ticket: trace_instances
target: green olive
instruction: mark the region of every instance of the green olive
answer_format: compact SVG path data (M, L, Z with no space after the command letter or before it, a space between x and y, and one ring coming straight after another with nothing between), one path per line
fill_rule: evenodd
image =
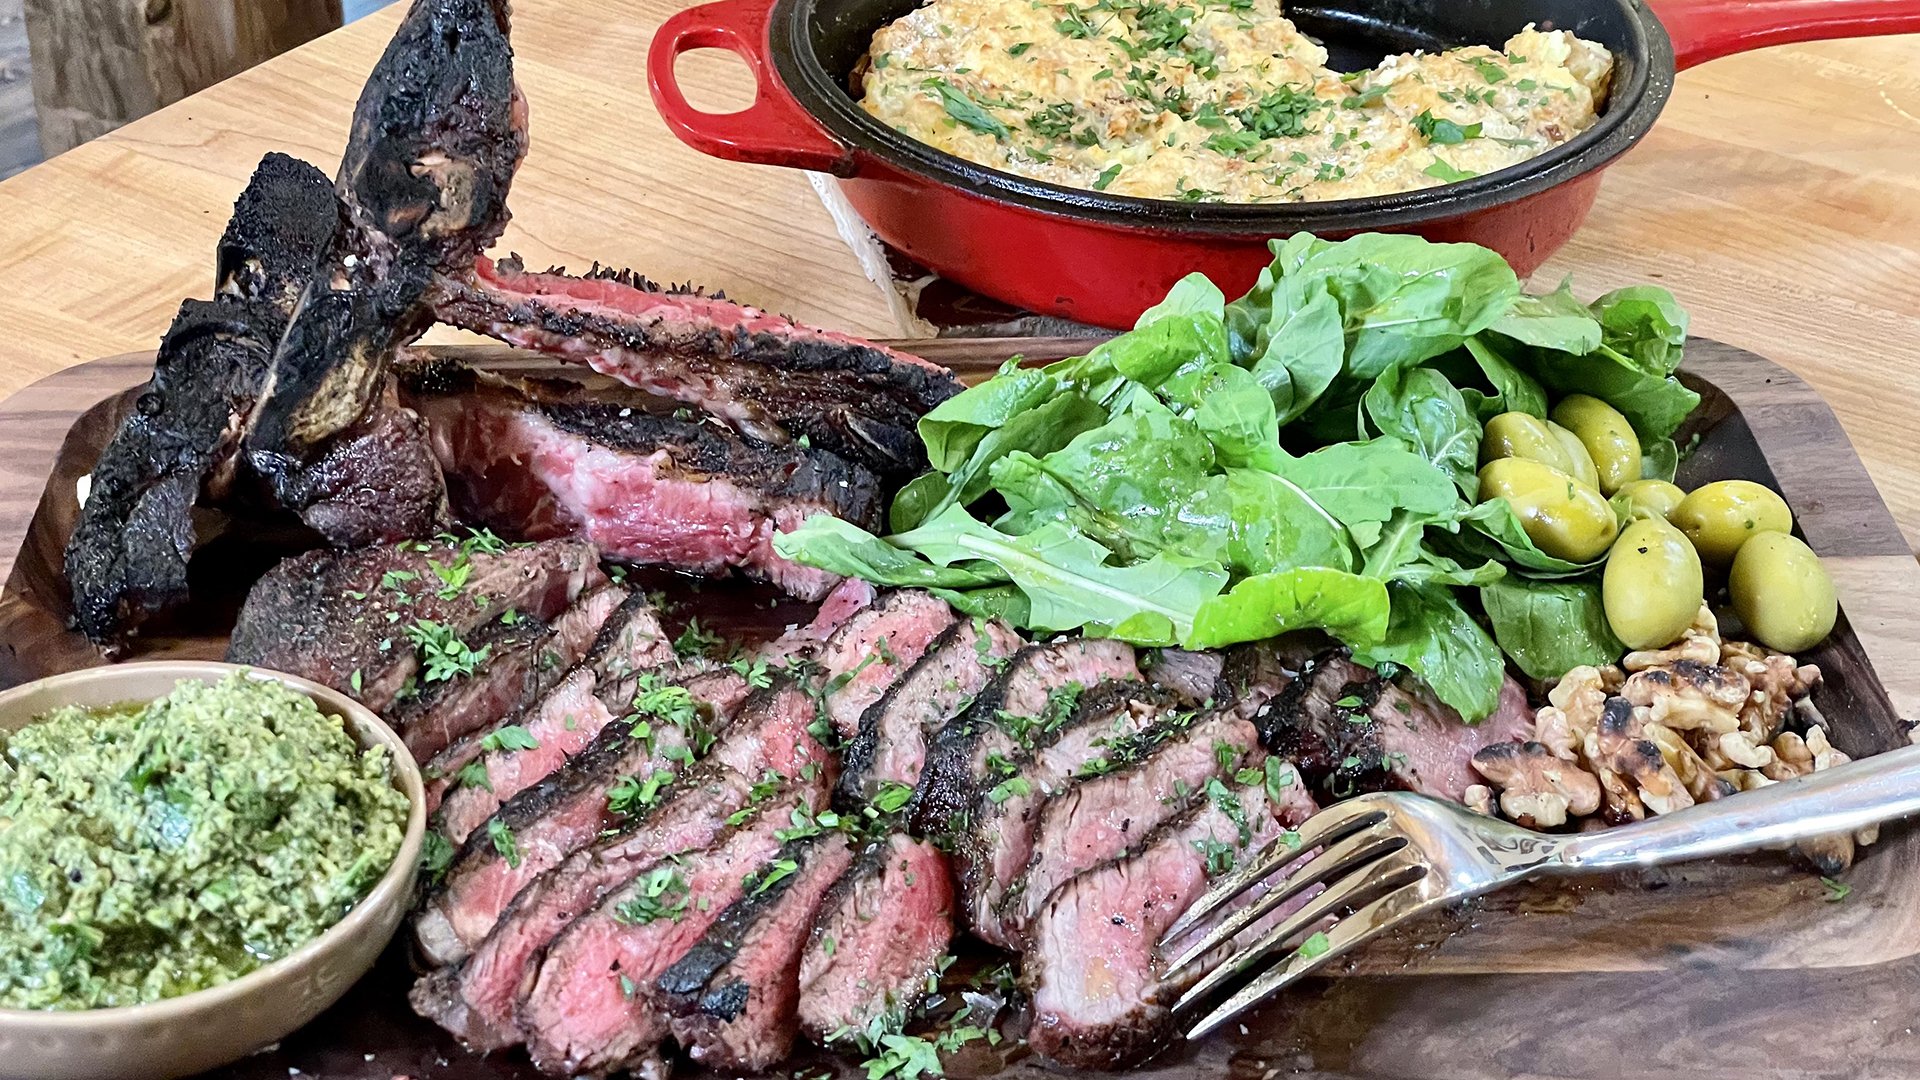
M1631 425L1621 413L1599 399L1584 394L1574 394L1566 397L1551 411L1552 420L1570 430L1584 446L1598 472L1598 486L1602 493L1611 496L1629 483L1638 480L1642 473L1642 447Z
M1604 610L1615 635L1630 649L1657 649L1678 640L1697 615L1704 595L1703 569L1698 555L1685 536L1661 517L1644 517L1629 523L1612 546L1603 575L1602 590Z
M1574 432L1550 419L1545 426L1564 452L1571 465L1570 475L1587 486L1598 489L1601 481L1595 463L1584 444Z
M1743 480L1724 480L1703 485L1687 495L1669 517L1688 537L1707 564L1722 567L1728 565L1746 541L1758 533L1790 533L1793 525L1791 512L1781 496L1761 484Z
M1761 532L1740 547L1729 575L1729 589L1734 607L1750 634L1766 646L1782 653L1800 653L1826 639L1837 619L1837 602L1833 584L1816 554L1801 540L1784 532Z
M1507 412L1494 417L1486 423L1481 446L1480 463L1484 465L1496 460L1516 458L1538 462L1570 475L1576 475L1576 468L1565 447L1549 428L1546 421L1523 412Z
M1507 499L1532 542L1547 555L1573 562L1588 562L1606 552L1618 532L1617 518L1608 502L1595 490L1578 482L1566 473L1530 459L1514 457L1489 461L1479 472L1479 498L1483 501L1497 497Z
M1640 479L1631 481L1621 486L1615 494L1627 497L1635 516L1655 517L1670 521L1674 511L1684 499L1686 493L1675 485L1668 482L1655 479Z

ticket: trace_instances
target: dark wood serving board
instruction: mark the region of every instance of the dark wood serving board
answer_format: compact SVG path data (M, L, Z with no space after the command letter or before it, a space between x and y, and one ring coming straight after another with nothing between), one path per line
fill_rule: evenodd
M1428 1040L1446 1035L1450 1010L1419 990L1471 986L1486 1001L1504 1001L1579 1042L1568 1022L1535 1012L1547 1002L1585 1014L1613 1012L1605 1027L1630 1040L1642 1038L1617 1027L1629 1003L1663 985L1668 995L1701 982L1721 987L1827 985L1818 970L1888 963L1920 971L1920 877L1920 831L1892 828L1846 877L1854 892L1845 904L1826 903L1818 880L1781 858L1756 858L1513 891L1376 944L1346 968L1333 991L1298 993L1248 1024L1249 1034L1181 1050L1146 1073L1240 1075L1360 1066L1351 1056L1374 1041L1379 1023L1424 1025ZM1786 495L1810 544L1822 554L1840 592L1843 624L1816 656L1828 676L1817 696L1841 748L1860 756L1904 743L1920 710L1920 569L1830 410L1806 384L1768 360L1714 342L1695 340L1682 374L1705 398L1692 426L1702 438L1681 479L1740 477L1771 483ZM100 661L66 629L58 558L77 509L75 490L151 368L152 354L129 354L60 371L0 404L0 686ZM404 1006L405 967L394 958L286 1049L231 1069L234 1076L472 1076L533 1075L515 1058L472 1059ZM978 379L1016 352L1041 360L1085 351L1086 339L942 339L901 344ZM438 349L487 366L539 370L552 362L489 346ZM224 637L213 634L148 643L142 655L219 655ZM1465 1075L1506 1075L1546 1064L1486 1065L1478 1055L1439 1054ZM1632 1075L1621 1062L1586 1061L1564 1075ZM1613 986L1618 997L1589 998L1562 993L1561 985ZM792 608L757 617L773 624L793 621ZM1539 986L1545 1002L1516 992L1525 983ZM1657 1027L1669 1019L1656 1008L1641 1017ZM1391 1075L1367 1065L1360 1075Z

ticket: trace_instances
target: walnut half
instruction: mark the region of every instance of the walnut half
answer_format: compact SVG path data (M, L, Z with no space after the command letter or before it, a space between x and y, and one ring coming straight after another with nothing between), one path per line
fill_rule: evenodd
M1520 825L1533 828L1549 828L1565 824L1569 817L1592 815L1600 806L1601 792L1597 779L1574 763L1558 756L1543 743L1529 741L1522 743L1496 743L1477 752L1472 760L1474 768L1495 788L1500 790L1499 806L1506 817Z

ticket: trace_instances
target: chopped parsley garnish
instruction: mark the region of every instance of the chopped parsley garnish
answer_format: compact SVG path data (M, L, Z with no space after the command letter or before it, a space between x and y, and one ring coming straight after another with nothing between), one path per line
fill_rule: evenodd
M1203 144L1206 148L1227 156L1239 156L1255 149L1262 145L1262 140L1250 132L1242 131L1238 132L1222 131L1209 136Z
M692 619L673 642L673 648L677 656L684 658L712 655L725 642L719 635L703 628L697 617Z
M1499 83L1507 77L1507 70L1497 62L1484 58L1476 58L1466 62L1473 65L1487 83Z
M1324 104L1309 91L1305 91L1289 86L1281 86L1252 106L1232 113L1247 131L1261 138L1296 137L1307 134L1306 117Z
M492 787L489 773L483 761L476 759L461 767L452 778L453 785L460 787L473 787L492 792Z
M1035 111L1028 116L1024 122L1028 129L1045 138L1064 139L1071 136L1073 125L1078 121L1078 112L1071 103L1056 103Z
M1104 191L1120 173L1122 167L1121 163L1114 163L1100 173L1093 183L1094 190ZM984 637L979 640L984 643L986 639Z
M520 751L538 749L541 743L522 725L505 725L483 737L480 743L482 749L489 751Z
M456 854L454 846L445 836L436 829L430 829L425 833L420 860L420 870L430 882L437 883L445 874Z
M429 558L426 565L441 582L441 587L435 592L442 601L455 599L470 577L472 566L470 561L465 553L461 553L453 563L444 566Z
M1008 47L1006 51L1010 55L1016 57L1020 56L1032 48L1033 42L1021 42Z
M509 868L517 869L521 861L521 855L511 829L496 818L488 820L486 828L489 839L496 852L505 860Z
M1820 877L1820 882L1826 894L1825 899L1829 902L1839 902L1845 900L1850 894L1853 889L1850 885L1840 882L1830 877Z
M1331 948L1330 940L1324 932L1316 932L1308 937L1301 945L1297 951L1297 955L1302 959L1311 960L1326 954Z
M1344 100L1342 104L1344 108L1357 110L1376 104L1381 101L1391 89L1391 84L1380 84L1368 88Z
M413 581L418 577L418 573L414 571L388 570L382 576L380 583L381 588L397 592L404 592L406 583Z
M457 676L471 675L491 654L491 644L476 651L468 647L451 624L428 620L417 620L405 629L406 637L418 648L424 671L423 678L427 683L447 681Z
M673 866L661 866L649 871L641 880L630 897L614 907L613 916L616 921L629 925L645 925L661 919L678 920L689 907L689 885Z
M1003 781L988 791L988 799L995 804L1001 804L1014 797L1023 797L1031 794L1031 784L1025 778L1016 776Z
M1239 844L1244 847L1252 840L1252 831L1246 810L1234 793L1216 777L1208 782L1206 793L1209 799L1237 828L1239 835Z
M664 769L652 771L645 779L633 776L623 777L608 789L608 811L615 814L629 815L651 807L656 804L662 791L674 781L674 774Z
M630 722L651 717L675 726L686 727L699 718L698 702L685 687L668 683L657 674L647 673L639 676L637 690L631 705Z
M798 863L791 859L777 859L756 874L750 874L743 882L743 888L747 890L749 895L757 896L764 893L775 884L797 872Z
M765 658L756 658L750 661L743 657L733 661L728 665L733 671L742 676L751 688L763 689L771 686L772 680Z
M1458 169L1442 159L1436 157L1435 161L1423 171L1426 175L1434 177L1446 182L1457 182L1474 178L1480 174L1474 172Z
M1467 125L1461 125L1449 119L1436 117L1427 109L1413 119L1414 126L1430 143L1438 145L1455 145L1471 139L1480 138L1483 124L1477 122Z
M962 1026L938 1033L933 1039L896 1033L880 1034L871 1044L875 1055L862 1063L867 1080L883 1080L890 1077L899 1080L915 1080L923 1076L937 1077L944 1075L941 1054L953 1052L969 1042L983 1038L993 1041L993 1034L977 1026Z
M904 808L912 798L913 787L893 781L882 781L872 801L873 808L884 814L894 813Z
M1232 845L1208 838L1193 842L1194 846L1205 858L1205 873L1210 877L1221 875L1231 870L1234 865L1234 849Z
M950 118L974 131L1003 139L1009 134L1006 126L966 93L954 87L944 79L933 77L923 81L922 86L933 91Z

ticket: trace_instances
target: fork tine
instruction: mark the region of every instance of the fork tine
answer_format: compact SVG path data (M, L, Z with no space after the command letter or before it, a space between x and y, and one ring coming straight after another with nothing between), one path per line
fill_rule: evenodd
M1305 851L1356 830L1386 819L1387 809L1366 802L1363 797L1333 806L1314 815L1291 834L1295 842L1289 842L1287 834L1283 834L1262 848L1259 854L1225 875L1179 917L1160 938L1162 944L1177 939L1199 922L1273 872L1277 865L1270 857L1281 845L1289 852Z
M1371 904L1383 891L1395 889L1418 879L1426 873L1426 865L1412 855L1402 856L1397 852L1371 863L1359 871L1336 882L1259 937L1253 944L1234 953L1184 992L1172 1008L1177 1012L1187 1009L1203 1000L1225 983L1243 973L1309 927L1348 907ZM1174 981L1170 972L1165 981Z
M1407 845L1406 838L1384 818L1310 855L1301 855L1296 848L1289 862L1261 859L1268 874L1289 867L1284 877L1258 897L1230 912L1196 941L1185 947L1165 978L1174 982L1185 968L1223 942L1228 941L1261 918L1312 885L1345 877L1362 866Z
M1189 1039L1202 1038L1281 989L1345 954L1386 928L1419 909L1422 899L1410 878L1340 921L1326 933L1328 948L1312 957L1302 957L1297 951L1245 986L1217 1009L1193 1025L1186 1034Z

